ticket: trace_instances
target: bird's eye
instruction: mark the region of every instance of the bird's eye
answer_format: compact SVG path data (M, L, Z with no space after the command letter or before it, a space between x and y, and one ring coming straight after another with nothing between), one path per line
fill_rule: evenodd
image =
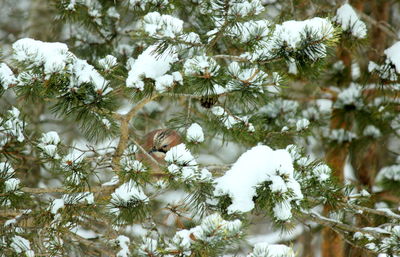
M162 145L162 148L167 148L168 146L169 145L166 144Z

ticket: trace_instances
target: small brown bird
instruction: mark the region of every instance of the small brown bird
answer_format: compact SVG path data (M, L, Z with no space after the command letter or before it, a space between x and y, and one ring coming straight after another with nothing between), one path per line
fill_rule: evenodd
M151 157L152 157L161 165L166 164L164 159L167 152L173 147L181 143L182 141L181 137L175 130L167 129L159 129L151 132L146 135L143 143L143 147ZM160 168L151 160L149 160L148 156L144 154L139 154L137 159L142 161L149 166L154 170L159 170Z

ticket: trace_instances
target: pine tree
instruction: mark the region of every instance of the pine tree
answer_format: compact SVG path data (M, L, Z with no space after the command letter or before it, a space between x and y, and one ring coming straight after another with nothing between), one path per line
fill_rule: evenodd
M0 33L10 35L2 41L0 79L0 256L231 256L270 257L321 256L325 257L400 256L400 151L399 146L400 122L398 94L400 77L399 1L327 1L193 0L184 1L166 0L48 0L18 5L10 0L2 4L17 13L30 5L29 19L0 18Z

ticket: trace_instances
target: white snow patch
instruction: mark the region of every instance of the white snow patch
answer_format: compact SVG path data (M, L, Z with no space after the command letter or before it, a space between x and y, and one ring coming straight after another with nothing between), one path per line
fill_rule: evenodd
M130 180L117 188L114 193L111 194L111 203L117 205L124 205L129 204L133 202L138 202L147 203L149 200L147 196L146 196L141 188L136 185L136 183L131 180Z
M130 255L129 247L130 241L131 240L127 237L123 235L119 235L116 239L117 242L121 249L117 254L116 256L119 257L129 257Z
M50 207L50 211L52 214L56 214L58 211L60 209L65 207L64 200L62 199L54 199L51 204Z
M12 237L12 242L10 246L13 248L16 253L24 253L26 257L34 257L35 254L34 253L32 249L31 251L30 241L20 236L16 235Z
M133 60L133 63L131 63L130 68L126 82L127 87L135 88L141 91L144 89L144 85L143 78L149 78L155 80L167 73L170 69L172 63L176 62L178 59L176 53L165 53L159 56L157 55L156 51L157 45L152 45L146 49L143 53L138 56L137 60Z
M4 63L0 63L0 85L5 89L9 88L11 85L17 84L17 80L14 75L10 68Z
M361 21L354 9L353 10L352 6L347 3L343 5L337 10L336 16L332 19L335 21L339 23L344 31L350 31L353 36L357 38L365 38L367 34L367 29L365 23Z
M394 66L395 64L396 72L400 74L400 41L398 41L390 47L384 51L388 61L389 60Z
M306 129L309 126L310 122L308 119L303 118L303 119L298 120L296 123L296 130L299 131Z
M162 15L157 12L152 12L144 15L143 25L145 32L154 37L165 37L174 38L181 34L183 29L183 21L179 19L169 15Z
M249 257L295 257L295 254L293 250L289 247L285 245L278 244L258 243L254 246L254 248L253 253L252 253L246 256Z
M47 75L57 72L60 72L64 70L67 64L69 56L68 48L66 44L57 42L52 43L44 42L36 40L29 38L24 38L17 41L13 44L14 57L17 61L30 63L31 65L36 67L44 65L44 73Z
M117 65L117 58L111 55L107 55L107 56L99 60L99 65L105 70L109 70L115 66Z
M187 132L186 139L191 142L199 143L204 141L204 135L202 127L197 123L194 123L188 128Z
M285 220L291 218L291 200L303 199L299 183L294 179L293 174L294 170L291 156L288 151L282 149L273 151L270 147L263 145L259 145L242 154L230 170L227 171L225 175L215 180L217 184L213 195L220 196L228 194L232 200L232 204L228 208L228 213L239 212L246 212L251 211L254 207L254 203L252 199L256 194L257 186L266 181L271 182L270 189L273 192L286 192L291 189L294 196L288 196L286 201L276 204L274 210L275 218Z

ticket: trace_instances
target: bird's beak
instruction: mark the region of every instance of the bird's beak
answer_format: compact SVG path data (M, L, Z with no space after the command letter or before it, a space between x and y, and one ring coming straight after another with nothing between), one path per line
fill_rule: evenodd
M166 151L162 149L159 149L153 148L147 153L151 154L155 152L160 152L166 154L167 151Z

